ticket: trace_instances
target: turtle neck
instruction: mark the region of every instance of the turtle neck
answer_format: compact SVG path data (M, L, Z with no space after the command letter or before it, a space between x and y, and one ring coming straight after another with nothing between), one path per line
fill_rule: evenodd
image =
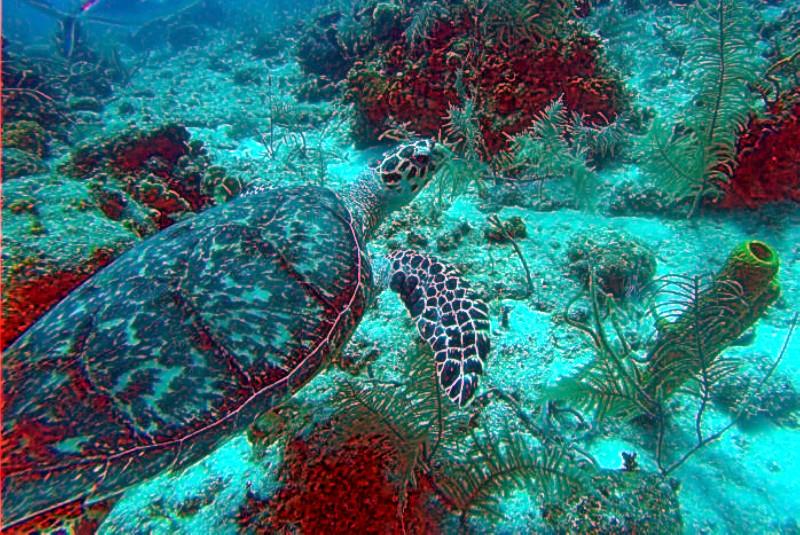
M382 182L377 178L373 169L369 169L361 174L356 180L342 195L344 202L358 224L364 240L368 241L372 236L374 232L387 215L393 211L386 201L385 192Z

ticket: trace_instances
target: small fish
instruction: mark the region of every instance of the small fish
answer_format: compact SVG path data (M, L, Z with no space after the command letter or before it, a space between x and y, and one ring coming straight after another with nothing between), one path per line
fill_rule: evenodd
M81 6L80 11L83 12L81 13L86 12L99 3L102 0L88 0Z
M61 29L63 36L62 53L65 58L71 58L76 43L78 39L78 16L87 12L103 0L88 0L80 6L78 14L73 16L65 16L61 21Z
M101 24L130 27L137 28L154 21L176 15L200 2L202 0L23 0L28 4L44 12L61 19L72 16L80 20L85 20Z

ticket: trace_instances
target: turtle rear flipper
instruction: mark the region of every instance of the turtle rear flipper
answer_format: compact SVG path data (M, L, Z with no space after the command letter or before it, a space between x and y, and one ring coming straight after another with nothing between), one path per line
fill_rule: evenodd
M479 377L483 372L483 365L490 349L488 308L456 273L454 269L433 258L413 251L405 250L389 254L388 279L390 288L398 293L415 321L420 334L432 349L435 355L436 369L440 384L451 401L463 407L469 404L478 386Z

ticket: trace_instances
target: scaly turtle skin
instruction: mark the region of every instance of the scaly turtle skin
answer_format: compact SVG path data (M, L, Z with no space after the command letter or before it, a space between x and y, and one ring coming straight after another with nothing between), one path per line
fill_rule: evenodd
M112 498L143 479L196 462L226 438L246 428L257 415L281 403L311 379L349 339L376 291L386 284L400 294L424 338L433 349L442 386L453 401L463 406L471 400L489 348L487 309L449 267L413 251L398 251L372 268L364 243L387 212L411 200L428 181L433 142L422 141L398 148L342 197L325 188L255 189L230 202L175 225L136 246L76 290L21 336L4 355L3 454L3 528L17 529L74 503L83 507Z

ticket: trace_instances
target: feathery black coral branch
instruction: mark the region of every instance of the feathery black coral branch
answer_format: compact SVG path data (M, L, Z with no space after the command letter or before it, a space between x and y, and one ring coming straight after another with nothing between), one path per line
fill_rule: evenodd
M692 198L692 204L689 215L693 215L704 198L718 195L722 184L727 180L726 167L734 158L736 135L739 128L746 120L751 108L749 88L757 78L755 39L747 13L738 0L699 0L690 11L691 21L698 29L699 35L692 48L693 76L699 86L695 103L686 120L687 127L678 132L668 130L663 123L657 121L644 143L644 163L646 171L657 179L675 199Z
M447 476L439 480L439 489L458 510L463 521L468 515L476 513L496 517L502 517L498 508L500 496L514 488L527 488L534 489L548 499L560 499L587 486L586 475L572 463L565 451L554 447L533 447L522 435L506 434L498 437L475 433L471 442L460 457L466 461L447 470Z

